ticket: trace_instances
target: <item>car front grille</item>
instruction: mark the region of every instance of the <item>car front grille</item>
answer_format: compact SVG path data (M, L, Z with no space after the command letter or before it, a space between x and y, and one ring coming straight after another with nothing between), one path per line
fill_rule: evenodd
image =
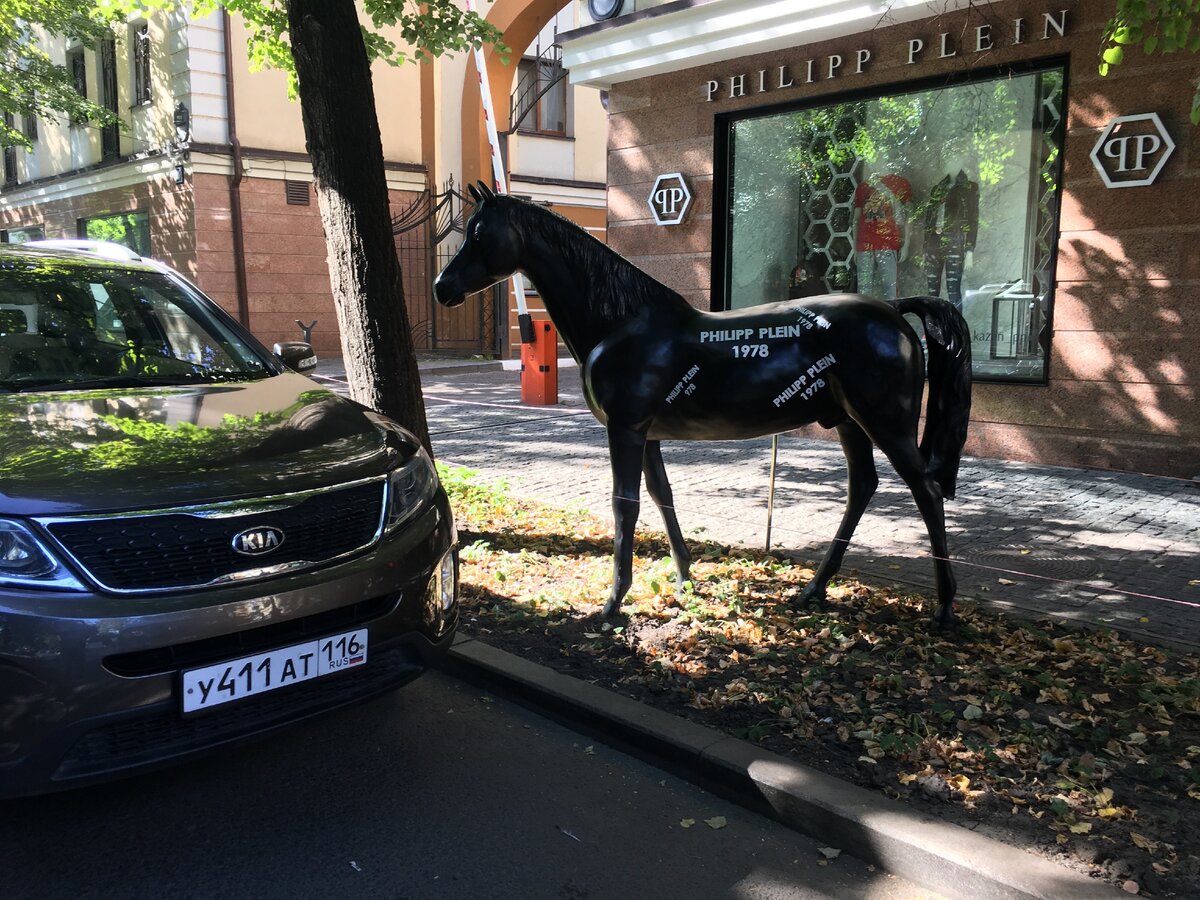
M402 600L404 592L397 591L319 613L255 628L242 629L229 634L190 642L107 656L102 661L107 670L120 677L135 678L189 668L203 667L214 663L357 628L393 612Z
M373 654L367 665L340 674L294 685L240 701L193 718L183 718L178 712L169 710L107 725L86 733L71 747L52 777L56 782L93 776L166 760L262 732L390 690L419 675L426 667L416 649L406 645Z
M281 497L197 507L116 515L38 520L100 587L113 592L150 592L202 587L238 578L251 578L323 563L364 550L376 541L382 529L386 483L383 479ZM246 530L272 528L283 534L283 543L269 552L250 557L234 550L233 538Z

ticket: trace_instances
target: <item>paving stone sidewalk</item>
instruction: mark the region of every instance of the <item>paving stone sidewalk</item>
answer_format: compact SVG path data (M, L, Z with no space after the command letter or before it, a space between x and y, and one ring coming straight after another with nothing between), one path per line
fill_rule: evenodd
M961 594L1025 617L1055 616L1073 622L1117 628L1124 635L1196 652L1200 645L1200 485L1196 481L966 457L960 469L958 499L946 503L950 547ZM434 449L440 460L476 469L484 479L504 479L515 494L563 505L576 504L609 517L611 485L604 431L585 409L576 368L560 368L559 406L538 408L521 407L518 373L493 367L449 368L427 361L422 377ZM771 440L663 444L679 520L686 534L737 546L764 547ZM771 545L807 559L819 560L840 521L846 490L845 464L838 442L784 436L780 441ZM879 452L875 453L881 484L858 528L842 569L876 583L896 582L933 590L933 569L926 535L909 492ZM642 522L658 528L662 521L643 490Z

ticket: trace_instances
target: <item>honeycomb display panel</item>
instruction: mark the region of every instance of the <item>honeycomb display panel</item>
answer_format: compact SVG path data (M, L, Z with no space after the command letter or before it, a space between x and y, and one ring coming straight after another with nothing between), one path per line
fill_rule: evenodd
M790 108L730 115L717 135L726 142L728 218L724 250L724 306L735 309L788 298L853 291L885 299L927 294L948 298L963 314L971 330L974 377L980 380L1045 382L1048 355L1061 169L1065 78L1061 65L1008 72L1000 76Z

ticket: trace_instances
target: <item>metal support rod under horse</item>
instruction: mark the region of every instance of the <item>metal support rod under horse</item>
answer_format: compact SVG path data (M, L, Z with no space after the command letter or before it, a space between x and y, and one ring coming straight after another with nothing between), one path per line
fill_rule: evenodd
M520 270L534 283L565 345L579 364L586 402L607 431L613 480L614 582L603 615L616 615L632 581L633 542L643 473L649 495L661 510L680 583L688 580L691 557L678 523L659 441L742 439L782 433L814 422L837 430L847 461L850 487L844 516L835 537L801 599L823 601L828 583L838 570L849 541L878 483L871 445L879 446L911 491L930 537L939 601L938 624L950 625L956 586L947 548L943 501L952 498L969 419L971 387L970 339L967 323L952 304L939 298L913 297L890 303L854 294L825 295L713 313L699 311L574 224L539 206L494 193L482 183L470 193L477 203L460 250L435 281L436 299L448 307ZM902 315L912 312L923 320L928 344L929 393L925 429L919 445L917 435L925 382L925 361L918 335Z

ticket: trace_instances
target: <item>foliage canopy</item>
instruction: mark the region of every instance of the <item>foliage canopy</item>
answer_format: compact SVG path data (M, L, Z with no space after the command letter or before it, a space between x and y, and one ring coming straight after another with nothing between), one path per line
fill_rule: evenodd
M446 52L462 51L487 43L503 48L500 31L476 13L463 10L451 0L360 0L361 11L371 25L363 24L362 31L369 59L397 66L409 61L435 58ZM289 95L297 97L295 66L289 39L287 0L154 0L99 0L103 4L123 11L186 8L197 16L205 16L223 7L231 14L241 16L249 31L248 44L252 69L275 68L289 73ZM398 30L403 47L384 35L383 30Z
M1181 51L1200 52L1200 0L1117 0L1114 17L1107 23L1103 39L1099 69L1101 75L1107 75L1112 66L1119 65L1124 61L1127 48L1138 47L1147 55L1159 54L1168 55ZM1197 79L1190 117L1193 124L1200 125L1200 79Z
M112 113L80 95L66 66L54 61L38 40L37 25L52 34L68 36L84 47L95 48L101 40L111 35L111 26L116 16L115 10L73 0L5 0L0 5L0 146L31 146L28 124L31 119L56 119L64 113L73 121L85 121L100 125L110 124L116 119Z
M222 7L243 18L249 31L249 48L252 68L273 67L288 72L290 94L296 96L294 63L288 37L286 0L93 0L5 0L0 5L0 146L31 146L28 123L33 120L58 121L63 114L72 121L101 126L116 123L116 115L78 93L70 69L53 59L38 39L39 29L54 35L65 36L91 50L112 34L112 26L130 15L179 8L201 17ZM451 0L362 0L363 35L369 58L397 65L416 59L431 59L449 51L462 51L484 43L494 44L504 52L499 30L476 13L463 11ZM398 32L401 45L384 34L385 30Z

